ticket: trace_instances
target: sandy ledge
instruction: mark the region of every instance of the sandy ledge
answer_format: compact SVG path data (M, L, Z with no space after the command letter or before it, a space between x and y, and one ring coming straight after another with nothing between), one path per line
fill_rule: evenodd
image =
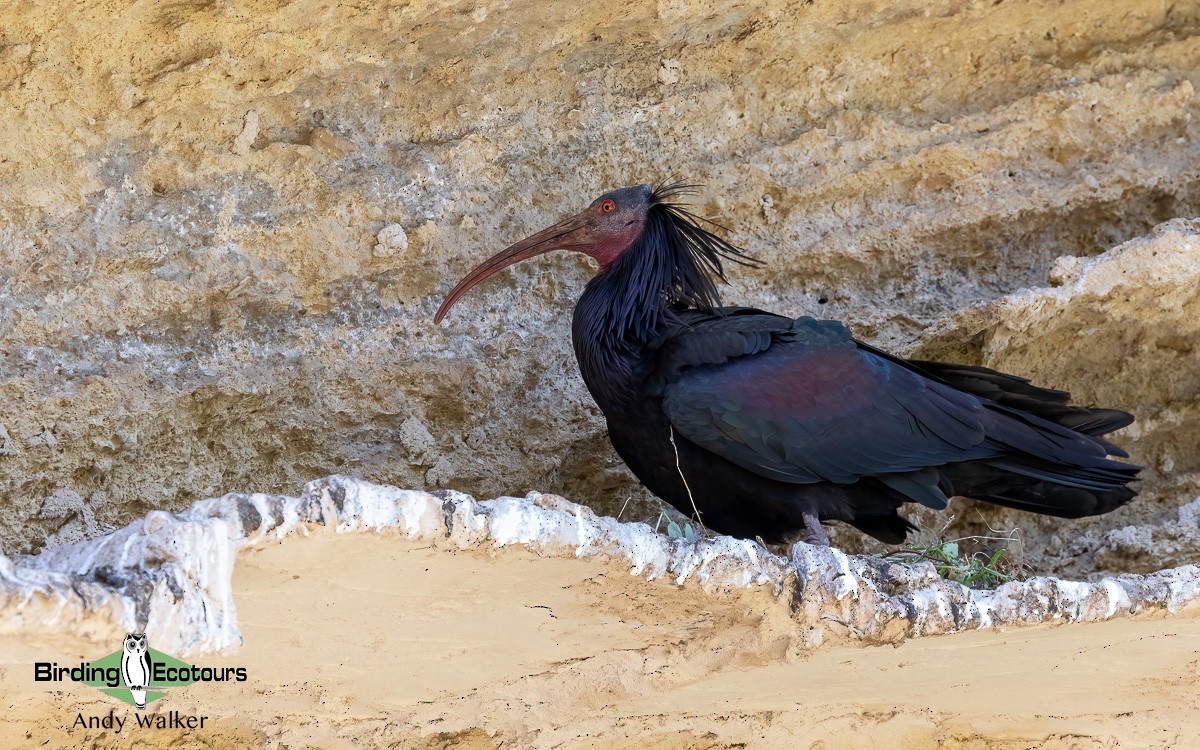
M189 685L150 708L209 717L205 731L138 731L138 746L273 747L774 747L925 747L1002 748L1177 747L1199 738L1193 685L1200 649L1195 567L1088 582L1035 579L985 593L941 581L925 566L903 566L798 544L790 561L740 539L671 540L640 524L623 524L549 494L477 502L462 494L406 491L337 476L311 482L299 498L237 494L200 502L182 514L155 513L107 537L4 562L0 695L15 718L0 729L0 745L17 746L36 736L52 746L126 746L132 734L71 728L76 713L101 715L127 708L83 685L48 691L30 679L34 659L90 660L110 651L124 630L146 623L153 646L201 665L238 662L249 670L248 682ZM953 637L909 638L958 631Z
M161 650L178 654L231 653L242 643L232 582L238 555L288 538L357 533L394 536L447 549L500 551L517 545L542 557L607 558L638 578L672 580L677 586L699 589L701 597L720 598L737 589L764 588L794 623L796 644L804 648L818 647L830 634L876 643L973 629L1064 621L1095 621L1158 611L1177 612L1200 596L1200 569L1191 564L1147 575L1121 575L1090 582L1041 577L1007 584L987 592L940 579L930 564L908 565L802 544L793 546L791 560L773 554L756 543L722 536L674 541L639 523L622 523L556 496L532 493L526 498L505 497L479 502L458 492L427 493L381 486L339 475L308 483L300 497L232 494L197 503L181 514L155 512L105 537L2 561L0 587L4 597L0 629L7 633L48 629L107 642L122 631L144 629Z

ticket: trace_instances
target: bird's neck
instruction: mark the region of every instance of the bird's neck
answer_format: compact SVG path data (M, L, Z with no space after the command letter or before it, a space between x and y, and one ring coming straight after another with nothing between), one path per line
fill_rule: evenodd
M641 376L640 367L649 343L662 335L665 329L677 323L677 317L668 306L666 292L670 287L671 279L633 278L619 261L601 271L587 286L576 305L573 318L572 336L579 367L586 384L602 409L621 404L634 395L633 390Z

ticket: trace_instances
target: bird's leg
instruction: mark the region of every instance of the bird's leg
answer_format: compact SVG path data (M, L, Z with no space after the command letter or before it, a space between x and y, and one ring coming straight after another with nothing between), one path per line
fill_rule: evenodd
M818 546L830 546L829 540L817 516L804 510L801 515L807 532L805 540L807 543Z

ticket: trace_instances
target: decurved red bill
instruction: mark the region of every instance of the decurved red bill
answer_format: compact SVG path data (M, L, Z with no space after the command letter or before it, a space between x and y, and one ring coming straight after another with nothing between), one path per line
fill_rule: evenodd
M435 324L440 323L452 306L474 286L486 278L511 265L556 249L572 249L584 246L590 217L584 212L560 222L517 243L494 255L476 267L449 292L436 313L434 320Z

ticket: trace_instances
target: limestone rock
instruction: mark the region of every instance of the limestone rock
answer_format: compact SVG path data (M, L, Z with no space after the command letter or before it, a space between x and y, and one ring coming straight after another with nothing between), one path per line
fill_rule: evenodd
M1106 540L1092 549L1081 540L1057 553L1067 558L1057 568L1081 575L1089 569L1148 571L1194 558L1163 538L1180 536L1161 525L1178 517L1179 507L1200 492L1200 313L1200 220L1174 220L1093 258L1060 257L1053 268L1054 287L1025 290L967 309L934 325L920 341L917 356L971 362L1036 378L1040 384L1070 390L1078 402L1102 404L1127 410L1138 418L1133 424L1113 437L1145 468L1142 495L1120 510L1102 517L1071 522L979 507L986 525L969 518L963 533L1018 526L1026 533L1055 533L1067 537L1085 534ZM1110 529L1145 524L1142 531L1105 532ZM1186 552L1195 552L1195 543L1186 541Z
M615 514L632 496L601 478L572 486L557 481L613 466L601 419L576 374L568 338L569 308L592 271L580 257L549 257L512 270L473 291L439 328L430 319L443 293L476 261L616 186L677 178L701 183L694 209L727 225L730 238L769 263L764 271L737 270L726 299L789 313L837 317L873 343L909 351L923 328L955 312L1024 289L1071 284L1073 256L1086 260L1172 219L1200 216L1200 39L1194 7L1177 3L885 1L739 4L726 0L576 5L514 0L501 13L386 1L365 5L323 0L254 5L235 19L228 3L80 7L58 0L0 10L0 324L0 496L6 505L0 544L7 554L39 548L63 521L38 512L58 489L109 500L92 511L95 532L229 491L297 492L307 478L340 471L403 487L435 483L489 497L538 486ZM1179 482L1197 459L1169 439L1192 420L1185 377L1118 361L1116 344L1108 360L1075 348L1087 361L1047 366L1034 355L988 355L1025 375L1137 410L1144 421L1126 439L1148 466L1151 502L1134 505L1115 524L1161 523L1196 494ZM1185 360L1190 339L1170 337L1184 309L1156 304L1119 322L1126 357L1167 365ZM410 419L425 426L433 443L415 463L401 438ZM1022 539L1033 550L1047 549L1049 526L1029 526ZM408 243L378 240L391 226L404 227ZM1080 334L1103 321L1070 317Z

